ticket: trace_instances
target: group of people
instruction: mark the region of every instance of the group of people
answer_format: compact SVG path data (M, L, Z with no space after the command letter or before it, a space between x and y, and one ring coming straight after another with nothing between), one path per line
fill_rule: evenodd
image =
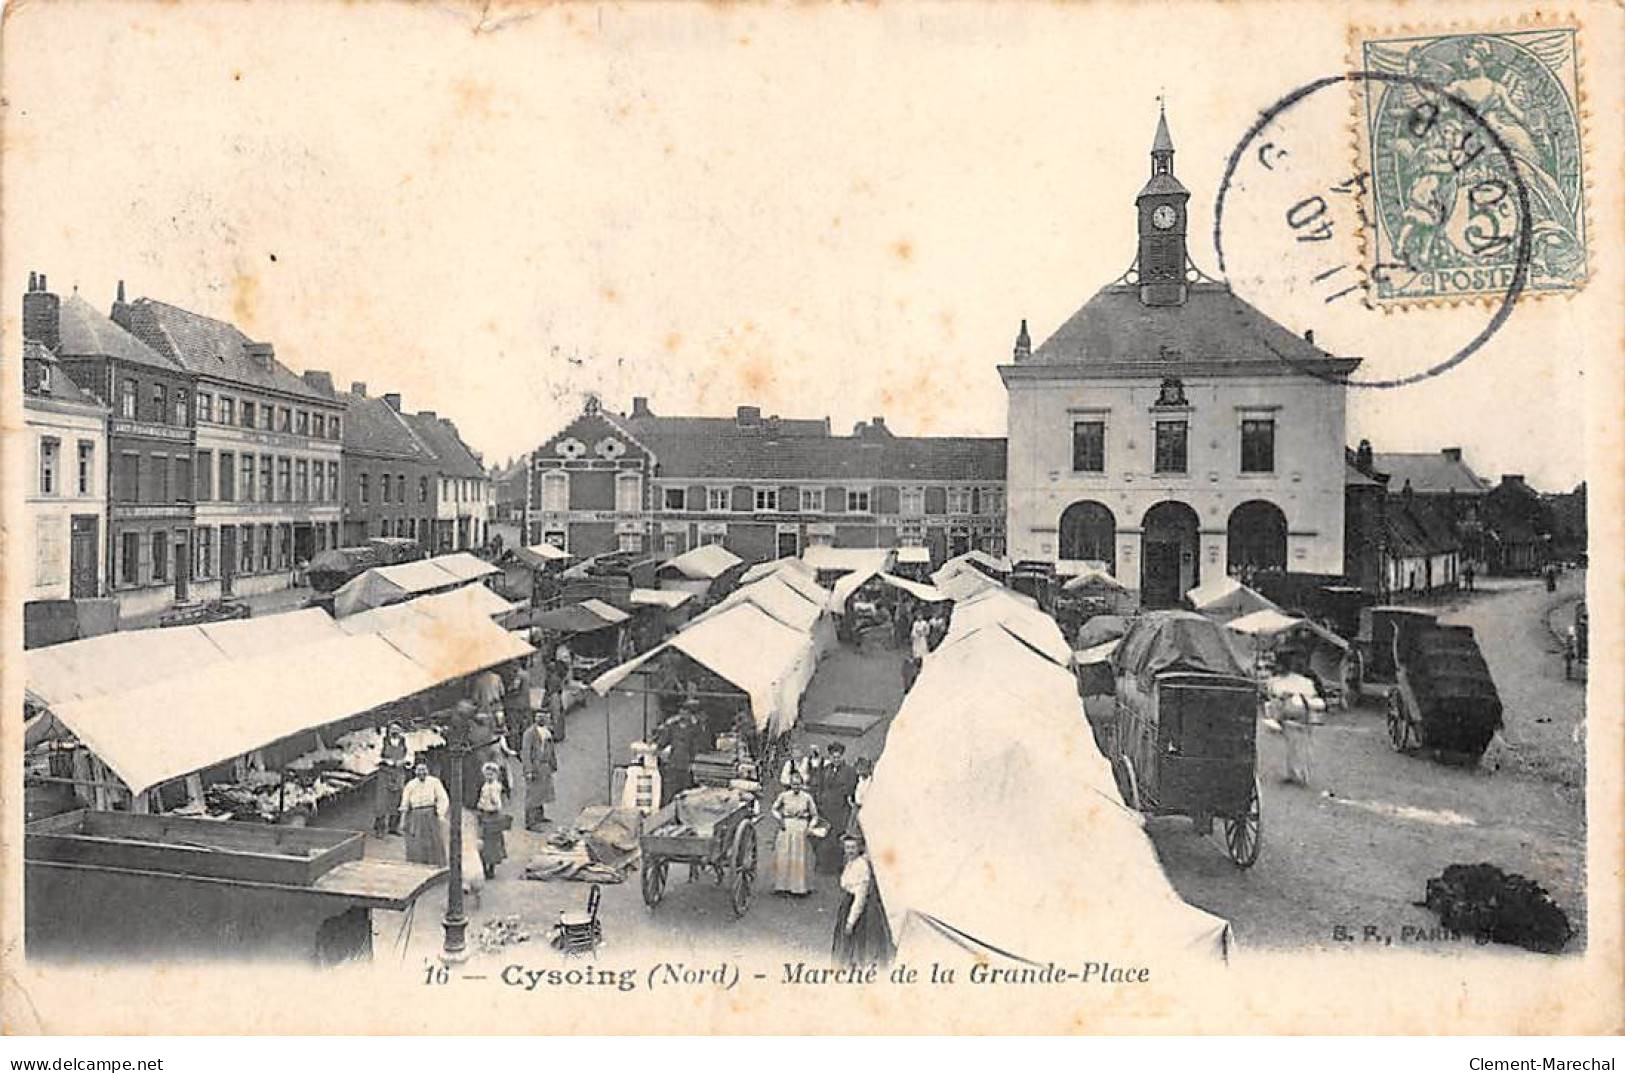
M474 811L478 820L480 858L486 879L494 877L496 866L506 859L505 831L512 825L506 807L515 790L508 763L516 760L524 786L524 822L527 830L536 831L548 822L545 807L555 799L554 774L558 768L555 727L562 727L563 712L555 691L548 690L543 662L535 660L530 667L512 667L505 674L489 670L475 677L470 698L456 702L455 722L466 728L468 751L464 761L462 807ZM400 722L390 722L384 734L376 783L374 830L380 836L402 834L407 861L443 866L447 863L446 825L452 820L452 803L442 781L433 774L425 758L412 756Z
M910 690L920 674L925 657L943 642L948 628L948 619L940 612L926 615L923 608L921 614L910 616L907 622L906 641L908 648L902 663L903 689L905 694Z
M853 765L846 762L844 744L836 742L829 745L827 758L815 747L795 751L779 772L782 789L770 810L781 826L774 857L774 891L798 896L810 893L809 860L818 874L836 874L842 869L842 839L859 834L858 813L872 773L870 760L860 757Z

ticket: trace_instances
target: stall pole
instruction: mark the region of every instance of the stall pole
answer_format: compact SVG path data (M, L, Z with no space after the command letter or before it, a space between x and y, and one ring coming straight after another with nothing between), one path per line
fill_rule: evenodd
M606 804L613 805L613 754L611 732L611 714L614 704L613 694L603 697L605 717L606 775Z
M642 700L642 736L639 740L647 742L649 739L649 721L648 700L649 694L647 689L641 690Z
M443 923L444 938L441 960L449 964L461 963L467 959L466 938L467 920L464 907L463 884L462 822L463 818L462 786L464 761L470 753L468 719L460 709L453 717L448 745L449 764L447 774L449 784L446 788L450 802L448 895Z

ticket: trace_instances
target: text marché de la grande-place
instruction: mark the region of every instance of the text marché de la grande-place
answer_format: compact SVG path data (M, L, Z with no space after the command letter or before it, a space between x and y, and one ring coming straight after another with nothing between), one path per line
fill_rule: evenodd
M962 983L981 985L1144 984L1151 980L1151 969L1141 966L1124 966L1105 961L1088 961L1075 966L1055 964L1007 968L976 964L966 969L938 965L914 966L901 963L887 967L876 965L833 968L798 962L783 962L782 972L773 976L762 972L743 974L738 966L726 962L702 967L679 963L662 962L645 970L587 967L577 968L531 968L517 964L508 965L499 973L502 984L527 991L580 987L606 987L629 992L641 984L651 990L667 987L706 986L732 990L744 978L790 985L950 985ZM443 982L431 969L432 982Z

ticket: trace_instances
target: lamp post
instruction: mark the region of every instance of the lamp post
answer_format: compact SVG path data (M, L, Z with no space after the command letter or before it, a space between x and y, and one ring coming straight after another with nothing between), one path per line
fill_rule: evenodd
M462 963L467 957L466 938L467 918L465 913L463 888L462 817L463 768L471 750L469 739L471 727L470 713L465 703L459 703L453 714L448 743L447 791L450 802L448 895L443 923L444 936L441 960L448 964Z

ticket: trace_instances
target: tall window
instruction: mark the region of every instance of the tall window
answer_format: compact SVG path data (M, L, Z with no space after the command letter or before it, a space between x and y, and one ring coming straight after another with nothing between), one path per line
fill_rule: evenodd
M293 501L292 472L291 458L283 457L278 459L277 468L278 502L289 502Z
M1078 472L1104 472L1105 422L1097 420L1074 421L1073 428L1073 471Z
M1187 471L1188 454L1187 449L1188 426L1186 421L1157 421L1155 428L1155 448L1154 471L1158 473L1183 473Z
M304 459L299 459L296 463L295 501L303 503L310 500L309 463Z
M1275 422L1273 418L1262 419L1246 419L1242 421L1241 452L1241 472L1246 473L1274 473Z
M381 474L379 478L380 497L381 503L387 503L391 502L391 491L392 479L390 474L386 472Z
M418 499L419 503L427 503L429 492L429 479L425 476L420 476L418 486Z
M154 384L152 388L151 403L149 414L149 420L160 423L165 422L166 408L166 389L160 384Z
M988 515L1002 515L1004 511L1004 490L1000 488L983 488L981 495L982 513Z
M325 438L325 430L326 416L321 413L316 413L312 415L312 424L311 435L315 438Z
M313 478L313 491L312 500L316 502L322 502L326 500L325 478L325 465L320 461L315 461L311 466Z
M802 487L800 496L802 513L822 513L825 509L825 489L821 487Z
M196 396L196 415L198 423L213 422L213 396L208 393L199 392Z
M203 527L196 530L195 556L197 577L206 578L213 576L213 529L209 527Z
M276 424L277 431L285 432L289 432L292 424L291 411L290 407L281 407L278 409L277 426Z
M127 585L139 585L140 534L135 532L126 532L121 535L120 578L121 583Z
M77 445L77 493L81 496L87 496L92 494L94 489L94 443L89 441L79 441Z
M44 495L58 495L60 440L47 437L40 440L39 494Z
M224 425L235 424L235 415L234 411L235 403L233 399L222 396L219 400L219 422Z
M328 497L330 501L337 501L340 496L339 471L339 462L330 460L327 464L328 474Z
M239 568L242 573L252 573L255 568L254 541L255 527L251 525L240 526L239 537Z
M260 408L260 419L259 426L262 431L272 431L273 427L273 407L267 403L261 403Z
M642 479L637 473L622 473L617 475L615 487L616 511L624 513L639 512L642 508ZM459 482L465 485L470 482Z
M148 502L168 502L170 498L170 477L169 462L167 456L159 455L153 455L150 470L153 481L152 495Z
M266 503L275 502L273 490L273 457L268 455L262 455L259 459L259 500Z
M756 488L754 494L756 511L776 511L778 507L778 488Z
M140 501L140 489L141 467L139 454L135 452L121 452L119 459L119 467L115 501L132 503Z
M131 379L122 380L119 408L120 416L127 419L134 419L138 416L136 410L137 402L137 386L135 381Z
M713 487L707 489L707 500L706 507L709 512L726 511L731 509L731 494L729 488L721 488Z
M310 435L311 429L311 415L309 411L301 410L297 412L295 430L297 434L305 436Z
M269 571L273 569L272 525L268 524L260 525L260 565L262 570Z
M947 491L946 503L948 513L957 514L968 514L972 512L973 496L972 489L967 487L950 487Z
M329 438L335 440L341 439L341 420L339 416L335 415L329 419Z
M906 516L919 516L924 514L924 487L913 486L902 488L900 496L900 513Z
M178 426L184 426L188 424L187 402L186 391L177 391L173 397L172 403L174 419L173 423Z
M218 475L218 486L220 502L234 502L236 498L235 467L236 459L233 453L227 452L221 452L219 456Z
M847 489L847 511L853 513L868 513L871 509L871 494L868 488Z
M193 483L193 470L191 456L177 455L172 460L174 471L174 477L171 483L175 502L182 502L189 501L194 494Z
M360 504L367 504L370 500L370 475L362 471L358 477L358 496Z
M151 535L152 581L163 581L167 579L168 573L168 535L166 531L155 531Z
M241 403L241 419L242 427L251 428L255 427L256 415L256 405L253 401L244 399Z
M543 473L541 480L541 510L545 512L560 512L567 509L568 501L568 475L560 470Z
M242 502L252 502L256 499L255 466L255 459L253 455L245 453L241 457L241 465L240 469L241 477L240 497Z

